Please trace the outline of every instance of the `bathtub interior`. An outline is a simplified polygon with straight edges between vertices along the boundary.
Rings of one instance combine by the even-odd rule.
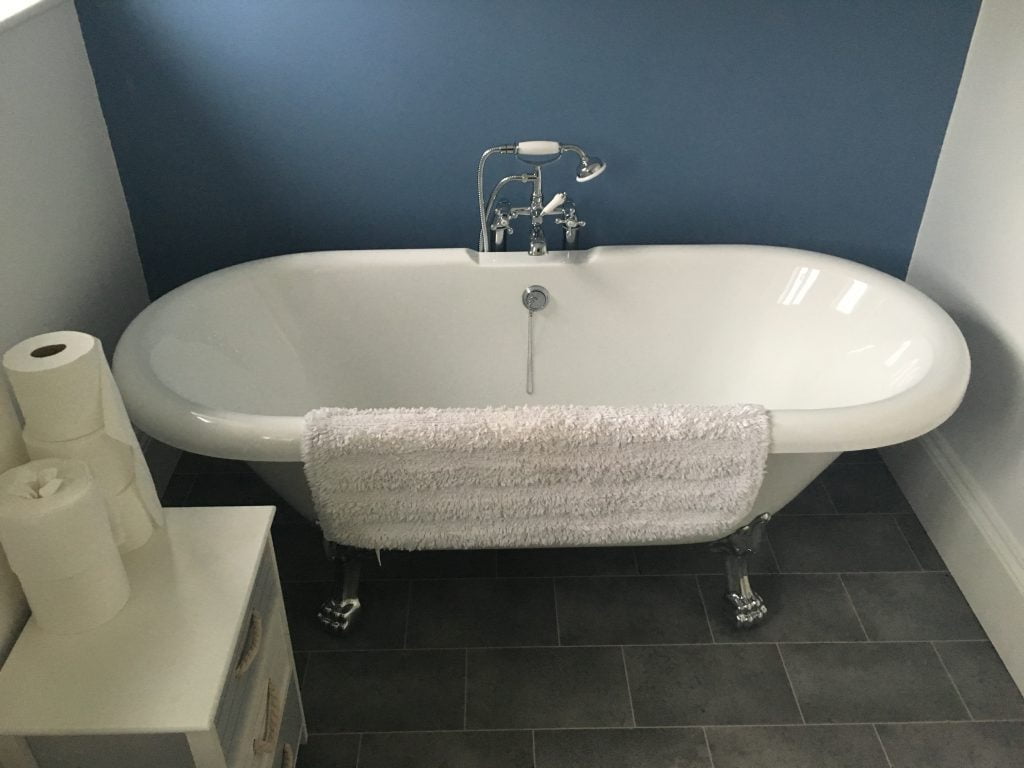
[[[919,312],[895,295],[904,286],[874,273],[862,277],[838,260],[798,251],[767,249],[754,259],[740,249],[708,248],[673,258],[652,248],[624,254],[595,249],[587,263],[569,266],[480,267],[464,252],[439,251],[424,259],[397,252],[304,255],[267,261],[259,267],[223,271],[186,286],[179,301],[154,305],[147,360],[162,387],[205,408],[255,415],[300,416],[313,407],[468,406],[566,403],[624,405],[682,402],[713,404],[756,401],[772,410],[834,408],[878,401],[908,389],[929,371],[934,349]],[[552,295],[549,306],[535,316],[534,359],[536,390],[531,398],[524,390],[527,313],[519,300],[523,289],[534,282],[544,285]]]

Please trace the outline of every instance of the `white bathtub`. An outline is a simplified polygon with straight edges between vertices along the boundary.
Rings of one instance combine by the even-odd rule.
[[[136,425],[163,442],[200,454],[245,460],[301,512],[313,514],[299,464],[302,415],[312,407],[461,406],[544,404],[762,403],[772,411],[773,443],[766,478],[751,517],[780,510],[842,451],[876,447],[912,439],[941,424],[959,405],[969,376],[969,354],[959,329],[936,304],[907,284],[862,265],[815,253],[769,246],[605,246],[571,255],[560,252],[540,262],[523,254],[481,254],[461,249],[325,252],[281,256],[228,268],[190,282],[156,301],[131,324],[117,347],[113,370]],[[525,394],[527,314],[520,295],[532,283],[550,291],[550,305],[535,317],[535,394]]]

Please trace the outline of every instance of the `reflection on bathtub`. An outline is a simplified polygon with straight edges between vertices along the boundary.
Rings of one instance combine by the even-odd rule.
[[[793,271],[786,288],[779,298],[778,303],[788,306],[801,304],[820,274],[820,270],[806,267],[799,267]]]

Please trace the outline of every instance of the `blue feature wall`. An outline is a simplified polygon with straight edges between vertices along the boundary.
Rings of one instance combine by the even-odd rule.
[[[902,276],[906,271],[978,10],[978,0],[521,0],[513,3],[447,0],[78,0],[77,5],[151,292],[155,297],[196,276],[247,259],[302,250],[476,246],[475,167],[487,145],[545,137],[578,144],[608,161],[608,173],[585,186],[572,183],[570,156],[551,169],[546,191],[568,190],[580,206],[586,244],[743,242],[779,244],[836,253]],[[491,163],[494,179],[519,165],[510,157]]]

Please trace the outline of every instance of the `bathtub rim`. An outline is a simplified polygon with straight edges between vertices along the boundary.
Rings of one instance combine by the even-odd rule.
[[[960,406],[970,375],[970,355],[962,333],[947,313],[925,294],[905,282],[859,263],[813,251],[762,245],[729,244],[725,245],[700,245],[600,246],[589,250],[583,262],[598,261],[602,255],[631,250],[720,249],[746,248],[799,254],[804,257],[840,262],[850,273],[893,285],[931,321],[932,340],[942,342],[924,376],[906,389],[884,398],[848,406],[808,409],[769,409],[772,422],[772,453],[827,453],[883,447],[917,438],[943,423]],[[259,268],[262,264],[309,257],[372,258],[378,265],[384,253],[399,261],[421,253],[450,258],[475,260],[476,252],[469,249],[392,249],[380,251],[315,251],[274,256],[221,269],[184,284],[158,299],[134,318],[117,345],[113,362],[114,374],[132,418],[140,429],[172,447],[214,457],[263,462],[300,462],[303,416],[270,416],[213,408],[188,400],[166,387],[146,363],[144,337],[155,311],[201,282],[224,279],[227,273]],[[572,269],[574,264],[554,263],[539,266]]]

